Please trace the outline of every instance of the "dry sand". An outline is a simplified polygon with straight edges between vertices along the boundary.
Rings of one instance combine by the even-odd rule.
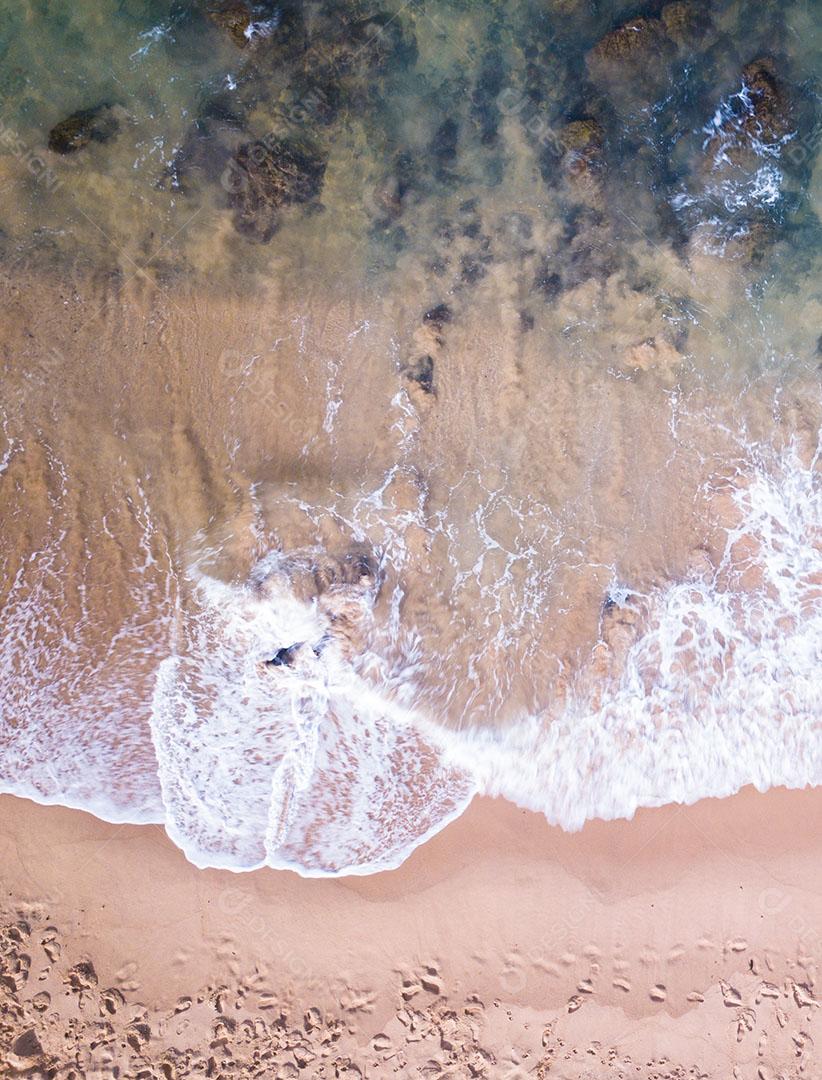
[[[291,873],[263,870],[246,875],[195,869],[156,826],[116,826],[68,809],[44,807],[7,796],[0,799],[0,855],[3,915],[0,1039],[6,1074],[58,1077],[295,1076],[651,1078],[722,1077],[758,1080],[822,1076],[814,1045],[822,1038],[816,961],[822,950],[822,839],[815,828],[822,806],[821,791],[747,790],[730,799],[641,811],[633,822],[594,822],[572,835],[504,802],[483,799],[395,871],[366,878],[304,880]]]

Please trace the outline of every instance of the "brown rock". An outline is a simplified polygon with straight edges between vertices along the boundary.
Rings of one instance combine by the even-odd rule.
[[[270,240],[279,226],[280,212],[286,206],[311,203],[321,193],[326,167],[326,158],[313,147],[301,146],[292,140],[270,138],[243,144],[238,148],[230,168],[230,201],[235,211],[234,224],[238,231],[261,242]]]
[[[598,185],[603,163],[604,132],[600,124],[595,119],[587,118],[569,123],[562,130],[560,138],[565,150],[562,160],[562,167],[568,176],[588,186]]]
[[[115,108],[108,104],[101,104],[92,108],[79,110],[53,127],[49,133],[48,148],[54,152],[63,155],[71,154],[94,142],[103,143],[108,141],[116,135],[120,127],[120,121]]]
[[[658,19],[641,17],[626,23],[605,35],[597,44],[589,55],[589,60],[599,63],[604,62],[615,64],[640,63],[653,59],[654,55],[671,51],[664,24]]]
[[[696,44],[702,40],[711,26],[710,16],[705,9],[687,1],[675,2],[667,4],[662,10],[661,15],[662,22],[669,37],[680,46],[686,46]]]
[[[760,58],[745,66],[742,71],[743,80],[749,91],[753,110],[747,126],[750,134],[766,141],[775,141],[789,132],[791,128],[790,104],[786,89],[777,76],[775,62],[770,58]]]
[[[621,82],[627,77],[634,83],[659,83],[666,75],[665,67],[675,50],[662,21],[655,18],[640,17],[626,23],[605,35],[594,47],[588,55],[587,62],[592,78],[596,81]]]
[[[246,31],[254,19],[250,7],[239,0],[230,0],[230,2],[221,5],[208,11],[208,17],[216,25],[227,32],[232,41],[240,48],[244,48],[249,44],[250,38],[246,36]]]

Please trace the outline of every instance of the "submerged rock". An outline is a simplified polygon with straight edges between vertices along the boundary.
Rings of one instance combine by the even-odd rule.
[[[746,126],[749,136],[773,143],[781,138],[791,130],[791,108],[787,89],[777,76],[775,63],[770,57],[757,59],[742,69],[742,77],[750,98],[752,109],[746,120]]]
[[[120,109],[107,103],[102,103],[92,108],[79,110],[56,125],[50,130],[48,138],[48,148],[58,154],[65,155],[76,152],[93,142],[104,143],[113,138],[120,129]]]
[[[563,289],[562,277],[554,268],[554,260],[546,258],[537,271],[534,280],[534,287],[548,301],[552,301],[558,297]]]
[[[417,52],[416,38],[395,15],[387,12],[378,12],[365,17],[343,10],[315,26],[302,63],[305,77],[309,79],[341,79],[371,76],[386,69],[408,66],[416,60]]]
[[[713,168],[727,161],[738,161],[753,150],[755,157],[761,157],[760,145],[776,143],[792,130],[792,109],[789,92],[777,75],[775,62],[769,58],[760,58],[746,65],[741,72],[742,89],[725,101],[717,114],[722,123],[715,123],[714,133],[705,146]]]
[[[440,303],[426,312],[423,317],[423,321],[430,324],[438,331],[442,331],[443,327],[452,320],[453,315],[450,307],[444,303]]]
[[[208,17],[215,25],[226,31],[234,44],[241,48],[245,47],[250,42],[244,33],[252,20],[251,10],[244,2],[230,2],[208,10]]]
[[[644,371],[656,369],[664,373],[671,373],[682,361],[682,357],[674,345],[663,336],[654,336],[626,348],[623,357],[623,364],[625,368]]]
[[[604,131],[598,121],[589,118],[569,122],[561,131],[560,141],[564,149],[561,165],[564,172],[574,183],[584,188],[598,188],[603,165]]]
[[[674,46],[666,31],[666,27],[660,19],[641,17],[631,20],[606,34],[588,54],[587,63],[592,78],[596,81],[621,83],[626,78],[637,84],[647,84],[655,86],[664,81],[667,76],[667,63],[675,52]]]
[[[686,0],[667,4],[661,11],[661,20],[669,37],[680,46],[685,47],[697,44],[703,40],[712,25],[710,15],[706,9]]]
[[[499,105],[500,94],[505,87],[506,68],[501,55],[493,49],[487,53],[483,59],[471,99],[471,115],[480,132],[481,142],[485,145],[491,145],[496,139],[501,116]]]
[[[279,226],[280,212],[284,207],[312,203],[321,193],[326,167],[326,159],[318,150],[285,139],[267,139],[242,144],[234,156],[230,170],[234,181],[230,201],[235,211],[234,223],[237,230],[253,239],[263,242],[270,240]]]
[[[405,368],[405,375],[412,382],[419,386],[425,394],[435,394],[434,383],[434,358],[427,353]]]
[[[617,595],[608,595],[603,604],[600,620],[600,651],[595,653],[596,662],[604,671],[614,674],[623,666],[628,653],[639,635],[642,619],[642,611],[640,598],[620,589]]]
[[[384,228],[401,217],[408,203],[419,196],[419,177],[415,162],[410,153],[404,151],[397,154],[389,169],[372,191],[368,193],[365,204],[367,209],[379,227]]]
[[[429,145],[429,151],[434,161],[436,175],[441,181],[449,178],[451,169],[456,162],[459,133],[458,123],[452,118],[447,118],[437,129]]]
[[[207,13],[210,20],[217,26],[226,31],[228,35],[237,47],[244,48],[270,38],[278,31],[283,19],[283,12],[280,7],[270,4],[253,6],[240,0],[228,0],[209,9]]]

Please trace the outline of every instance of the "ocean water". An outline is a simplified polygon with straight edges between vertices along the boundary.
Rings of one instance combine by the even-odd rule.
[[[364,874],[396,866],[481,794],[499,795],[569,830],[652,806],[772,786],[822,784],[822,555],[818,4],[447,3],[291,3],[8,5],[0,47],[3,319],[0,412],[0,791],[88,810],[112,822],[159,822],[195,865],[247,870],[267,865],[311,875]]]

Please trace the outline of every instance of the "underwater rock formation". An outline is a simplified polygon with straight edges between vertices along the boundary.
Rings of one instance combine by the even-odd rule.
[[[653,93],[666,81],[668,73],[667,67],[676,50],[667,33],[665,24],[658,18],[641,17],[629,21],[606,34],[594,47],[587,56],[588,69],[594,82],[608,84],[623,89],[626,81],[631,88]]]
[[[270,240],[280,225],[280,211],[287,206],[312,203],[321,193],[327,161],[315,148],[299,145],[293,141],[276,138],[243,143],[235,154],[231,169],[235,182],[229,199],[234,210],[234,223],[237,230],[252,239],[262,242]]]
[[[56,125],[50,130],[48,138],[48,148],[54,152],[63,155],[71,154],[87,146],[92,142],[105,143],[114,137],[120,129],[119,109],[107,103],[103,103],[91,108],[78,110]]]

